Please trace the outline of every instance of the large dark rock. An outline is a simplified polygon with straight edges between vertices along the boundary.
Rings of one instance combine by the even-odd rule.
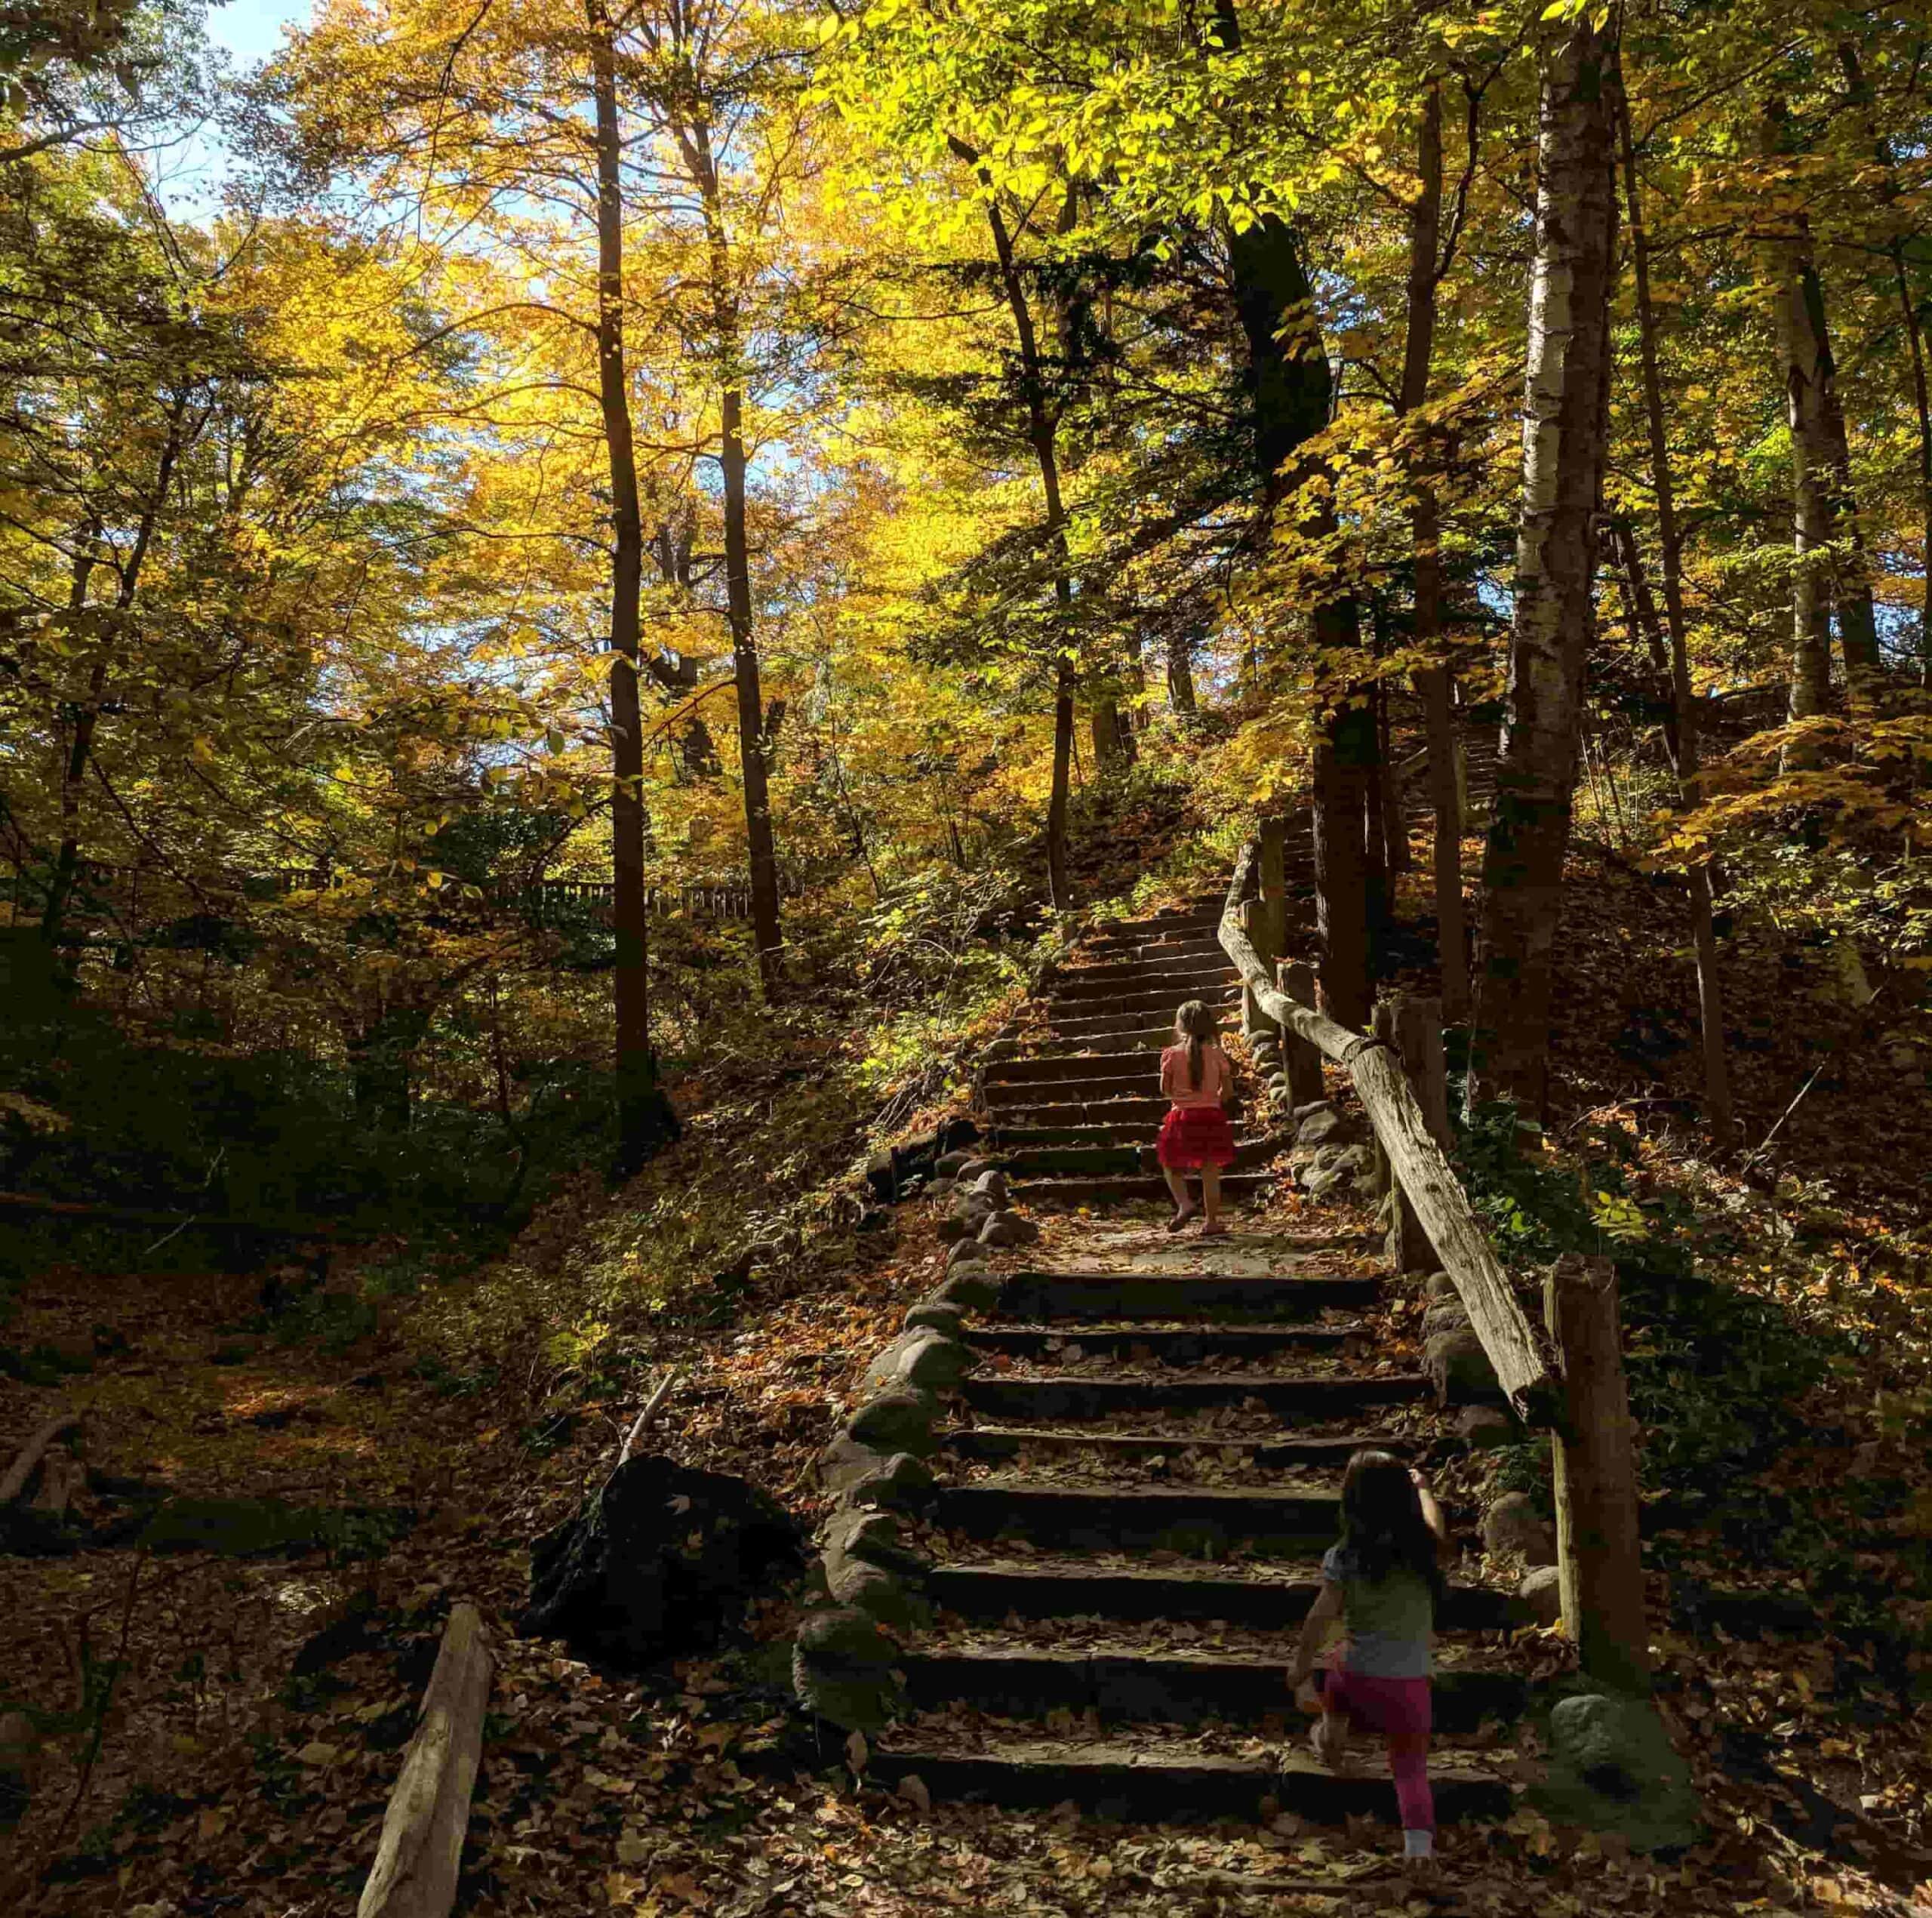
[[[520,1624],[525,1635],[563,1637],[582,1655],[625,1667],[639,1667],[675,1654],[710,1647],[752,1598],[803,1562],[801,1529],[774,1500],[742,1479],[686,1467],[655,1455],[633,1458],[619,1467],[601,1490],[588,1496],[576,1516],[537,1539],[532,1546],[531,1601]]]

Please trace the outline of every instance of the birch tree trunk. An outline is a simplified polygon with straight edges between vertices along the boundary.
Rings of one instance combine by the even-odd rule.
[[[1674,479],[1666,426],[1655,311],[1651,288],[1649,248],[1627,98],[1619,70],[1616,97],[1638,319],[1641,375],[1650,456],[1657,503],[1669,642],[1668,671],[1674,722],[1666,735],[1682,806],[1694,805],[1700,762],[1697,712],[1688,668],[1687,622],[1682,588],[1681,538],[1675,510]],[[1715,1144],[1721,1150],[1732,1142],[1734,1121],[1724,1031],[1724,1004],[1714,925],[1715,880],[1712,863],[1704,859],[1688,874],[1703,1045],[1706,1117]],[[1633,529],[1622,527],[1634,610],[1651,628],[1656,625]]]
[[[617,106],[613,30],[604,0],[587,0],[595,118],[598,257],[598,339],[600,408],[612,500],[611,699],[613,740],[612,827],[615,1082],[620,1171],[633,1170],[681,1129],[659,1079],[650,1029],[648,903],[645,873],[648,823],[643,796],[643,729],[638,682],[643,540],[623,331],[622,134]]]
[[[1605,447],[1610,317],[1616,217],[1608,37],[1586,17],[1551,29],[1542,52],[1535,246],[1528,314],[1523,487],[1506,721],[1494,815],[1485,850],[1481,954],[1475,982],[1469,1085],[1470,1103],[1501,1097],[1540,1112],[1546,1099],[1553,958],[1572,808],[1587,660],[1594,633],[1593,590]]]
[[[1423,709],[1433,827],[1432,873],[1437,922],[1441,996],[1445,1020],[1458,1024],[1469,1014],[1469,991],[1461,861],[1462,810],[1457,772],[1452,673],[1446,663],[1418,671],[1414,679]],[[1404,368],[1398,399],[1398,413],[1409,415],[1426,400],[1431,369],[1439,285],[1443,173],[1441,85],[1438,79],[1427,90],[1418,137],[1417,168],[1420,189],[1411,208]],[[1441,640],[1442,591],[1438,500],[1432,479],[1425,467],[1413,476],[1411,521],[1414,574],[1414,639],[1419,651],[1433,648]]]

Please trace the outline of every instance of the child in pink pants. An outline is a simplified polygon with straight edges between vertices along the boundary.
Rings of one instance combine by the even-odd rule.
[[[1310,1738],[1317,1756],[1337,1769],[1344,1763],[1351,1726],[1386,1735],[1408,1860],[1426,1860],[1432,1855],[1435,1818],[1426,1764],[1431,1728],[1430,1649],[1447,1539],[1442,1514],[1423,1475],[1384,1451],[1363,1450],[1351,1457],[1340,1495],[1343,1536],[1322,1559],[1322,1587],[1305,1621],[1289,1679],[1291,1689],[1321,1713]],[[1317,1697],[1307,1693],[1324,1636],[1337,1619],[1346,1624],[1346,1639],[1321,1679]]]

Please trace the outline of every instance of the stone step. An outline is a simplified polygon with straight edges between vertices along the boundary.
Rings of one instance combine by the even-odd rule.
[[[1048,1424],[1170,1409],[1186,1411],[1257,1402],[1269,1412],[1286,1420],[1316,1422],[1343,1418],[1367,1407],[1411,1403],[1429,1396],[1431,1384],[1425,1375],[1305,1376],[1278,1374],[1167,1374],[1091,1378],[1063,1373],[1026,1377],[971,1375],[956,1389],[977,1416],[1009,1424]]]
[[[1016,1037],[1022,1045],[1030,1039],[1055,1036],[1066,1038],[1132,1034],[1158,1042],[1155,1050],[1172,1042],[1172,1008],[1165,1012],[1117,1011],[1109,1007],[1107,1010],[1074,1014],[1063,1012],[1054,1017],[1049,1024]]]
[[[1224,959],[1219,965],[1195,963],[1172,966],[1152,965],[1124,968],[1124,976],[1094,977],[1087,969],[1069,969],[1051,977],[1048,995],[1053,1003],[1061,1005],[1110,1002],[1116,999],[1156,993],[1180,1000],[1198,996],[1204,998],[1238,984],[1239,974],[1232,962]]]
[[[1114,940],[1098,939],[1082,947],[1064,968],[1067,972],[1083,972],[1097,965],[1203,962],[1211,965],[1227,957],[1219,941],[1217,925],[1204,925],[1198,928],[1148,937],[1137,936]]]
[[[1276,1656],[1116,1649],[1046,1649],[1020,1642],[915,1649],[902,1658],[909,1704],[916,1710],[939,1710],[959,1702],[1004,1719],[1042,1718],[1054,1710],[1094,1714],[1103,1726],[1129,1723],[1256,1725],[1271,1718],[1299,1727],[1304,1721],[1284,1682],[1290,1643],[1285,1635]],[[1432,1721],[1437,1732],[1466,1735],[1490,1720],[1513,1723],[1529,1701],[1529,1683],[1520,1673],[1478,1666],[1460,1667],[1438,1661],[1432,1691]]]
[[[1004,1318],[1035,1322],[1070,1319],[1123,1320],[1142,1318],[1167,1321],[1201,1319],[1233,1321],[1309,1316],[1331,1307],[1349,1310],[1372,1304],[1380,1295],[1380,1283],[1375,1278],[1201,1273],[1071,1273],[1029,1270],[1012,1273],[1002,1282],[998,1309]]]
[[[1078,1017],[1082,1011],[1134,1012],[1164,1016],[1170,1022],[1180,1005],[1188,999],[1199,999],[1229,1019],[1239,1003],[1239,985],[1231,979],[1222,984],[1200,988],[1187,986],[1126,988],[1103,995],[1050,993],[1044,1002],[1050,1017]]]
[[[1370,1446],[1404,1455],[1414,1449],[1414,1440],[1377,1432],[1338,1436],[1287,1438],[1199,1433],[1098,1433],[1076,1428],[980,1426],[955,1429],[945,1435],[945,1448],[955,1457],[981,1460],[1010,1459],[1027,1450],[1076,1450],[1125,1463],[1155,1457],[1177,1461],[1189,1449],[1242,1454],[1247,1462],[1264,1469],[1308,1467],[1341,1471],[1354,1451]]]
[[[1060,1146],[1100,1148],[1153,1144],[1158,1138],[1160,1117],[1137,1122],[1110,1125],[998,1125],[989,1128],[984,1143],[990,1152],[1022,1152],[1037,1147]],[[1161,1117],[1164,1117],[1165,1102],[1161,1102]]]
[[[1115,1489],[1065,1485],[1016,1478],[938,1486],[934,1495],[931,1515],[935,1525],[980,1540],[1017,1539],[1048,1547],[1081,1549],[1135,1548],[1204,1553],[1241,1542],[1263,1550],[1323,1550],[1339,1531],[1339,1492],[1276,1490],[1183,1485]]]
[[[989,1096],[1011,1087],[1079,1086],[1078,1092],[1055,1091],[1055,1098],[1091,1096],[1091,1088],[1117,1088],[1122,1092],[1141,1093],[1151,1081],[1149,1063],[1143,1056],[1128,1056],[1118,1060],[1072,1055],[1057,1058],[1014,1058],[989,1061],[983,1070],[983,1082]]]
[[[1362,1341],[1366,1335],[1361,1325],[1321,1326],[1303,1323],[1250,1326],[1222,1325],[1182,1327],[1140,1325],[1071,1329],[1047,1325],[1007,1323],[977,1326],[961,1334],[968,1344],[983,1353],[1026,1358],[1131,1358],[1167,1365],[1196,1365],[1211,1359],[1246,1361],[1288,1352],[1339,1351],[1349,1341]]]
[[[1129,1025],[1115,1030],[1069,1031],[1057,1024],[1045,1031],[992,1042],[983,1048],[981,1057],[987,1061],[1017,1058],[1059,1056],[1080,1053],[1109,1058],[1131,1054],[1143,1060],[1150,1082],[1158,1084],[1159,1052],[1173,1039],[1170,1024]]]
[[[1050,1085],[1040,1088],[1038,1104],[1012,1104],[1004,1107],[993,1127],[995,1137],[1007,1125],[1057,1127],[1149,1127],[1156,1131],[1169,1108],[1169,1101],[1160,1097],[1137,1094],[1124,1088],[1121,1096],[1081,1101],[1060,1098],[1060,1088]]]
[[[973,1799],[1012,1809],[1046,1808],[1069,1802],[1095,1816],[1152,1823],[1259,1818],[1268,1799],[1278,1809],[1325,1824],[1341,1824],[1351,1816],[1394,1816],[1392,1789],[1384,1763],[1364,1751],[1359,1769],[1340,1775],[1294,1749],[1263,1759],[1217,1756],[1177,1747],[1169,1754],[1150,1748],[1146,1739],[1109,1744],[1011,1741],[981,1751],[964,1751],[956,1734],[921,1744],[909,1735],[870,1754],[867,1780],[891,1790],[909,1775],[920,1777],[934,1802]],[[1438,1822],[1500,1819],[1509,1814],[1512,1799],[1507,1780],[1463,1759],[1441,1758],[1429,1766]]]
[[[1032,1180],[1016,1184],[1014,1195],[1031,1206],[1089,1207],[1132,1201],[1169,1199],[1170,1196],[1164,1179],[1156,1175],[1137,1177],[1103,1175]],[[1279,1181],[1275,1174],[1240,1171],[1223,1175],[1220,1189],[1224,1200],[1232,1202],[1253,1196],[1272,1188]]]
[[[1047,1146],[1000,1150],[1002,1167],[1016,1179],[1068,1175],[1144,1175],[1157,1169],[1152,1156],[1156,1138],[1150,1135],[1131,1143],[1091,1146]],[[1234,1172],[1237,1175],[1269,1162],[1287,1148],[1289,1141],[1276,1136],[1236,1139]],[[1224,1173],[1224,1188],[1229,1175]]]
[[[1316,1567],[1261,1568],[1252,1575],[1226,1566],[1161,1566],[1066,1559],[1052,1564],[992,1558],[941,1564],[925,1575],[924,1593],[940,1611],[968,1620],[1101,1618],[1129,1622],[1183,1621],[1256,1630],[1283,1630],[1299,1625],[1321,1589]],[[1443,1631],[1506,1630],[1525,1622],[1509,1594],[1484,1587],[1451,1584],[1437,1614],[1438,1630]]]
[[[1151,971],[1164,973],[1196,970],[1211,971],[1232,970],[1231,964],[1216,937],[1209,937],[1187,947],[1154,947],[1148,957],[1112,957],[1082,961],[1078,958],[1050,975],[1054,984],[1117,984],[1136,980]]]

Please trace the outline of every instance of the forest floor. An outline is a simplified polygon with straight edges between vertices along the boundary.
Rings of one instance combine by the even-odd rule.
[[[1659,1550],[1670,1579],[1810,1592],[1822,1622],[1807,1631],[1666,1633],[1663,1706],[1706,1796],[1710,1840],[1669,1863],[1636,1858],[1523,1810],[1503,1825],[1445,1830],[1444,1885],[1425,1896],[1386,1874],[1387,1829],[1118,1827],[1075,1816],[918,1804],[869,1789],[836,1747],[804,1764],[787,1732],[788,1652],[801,1594],[775,1592],[725,1649],[634,1677],[600,1672],[515,1632],[529,1543],[610,1467],[626,1418],[666,1367],[685,1375],[656,1442],[683,1464],[745,1474],[811,1519],[811,1463],[860,1368],[934,1280],[937,1251],[914,1203],[872,1233],[854,1230],[854,1113],[815,1085],[805,1054],[739,1084],[714,1083],[687,1139],[614,1198],[589,1180],[555,1196],[506,1260],[356,1312],[325,1308],[368,1292],[346,1270],[309,1306],[264,1322],[253,1276],[49,1273],[29,1283],[9,1338],[71,1355],[66,1376],[5,1390],[0,1449],[57,1410],[85,1409],[91,1467],[191,1499],[278,1501],[297,1538],[260,1555],[102,1547],[66,1556],[0,1559],[0,1670],[52,1728],[29,1809],[0,1869],[0,1903],[22,1913],[322,1914],[352,1907],[449,1600],[473,1598],[493,1625],[500,1661],[459,1908],[468,1913],[1247,1913],[1398,1909],[1535,1914],[1631,1911],[1932,1913],[1932,1605],[1924,1437],[1932,1301],[1908,1191],[1927,1102],[1896,1063],[1868,1080],[1864,1046],[1843,1042],[1781,1138],[1807,1176],[1749,1182],[1709,1171],[1660,1115],[1676,1060],[1629,1056],[1634,1013],[1679,1030],[1684,982],[1654,888],[1611,879],[1573,920],[1571,952],[1592,1038],[1564,1056],[1580,1101],[1544,1171],[1589,1200],[1604,1161],[1582,1156],[1586,1141],[1626,1131],[1624,1191],[1644,1212],[1699,1221],[1698,1263],[1832,1356],[1726,1494],[1672,1525]],[[1743,1101],[1760,1131],[1812,1068],[1771,998],[1746,994],[1770,1022]],[[1804,1563],[1765,1549],[1767,1500],[1819,1551]],[[746,1273],[718,1255],[750,1221],[767,1248]],[[1306,1229],[1303,1201],[1284,1196],[1269,1224]],[[1688,1442],[1660,1420],[1654,1445]]]

